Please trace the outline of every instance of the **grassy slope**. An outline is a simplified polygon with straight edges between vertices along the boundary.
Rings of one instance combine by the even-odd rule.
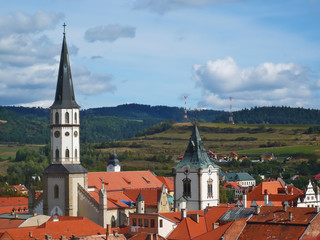
[[[217,153],[226,154],[234,151],[240,154],[248,154],[248,156],[258,156],[266,152],[270,152],[274,153],[276,157],[281,156],[289,156],[293,154],[300,153],[310,154],[313,153],[320,155],[320,147],[318,144],[320,137],[318,134],[303,134],[309,127],[309,125],[265,125],[265,132],[259,132],[255,131],[263,125],[252,125],[238,124],[234,125],[210,123],[201,123],[199,128],[202,139],[207,150],[211,150]],[[128,161],[121,162],[123,168],[129,170],[134,168],[147,169],[165,169],[169,172],[173,164],[166,163],[162,164],[154,161],[146,161],[142,160],[142,156],[164,155],[173,157],[173,159],[183,154],[186,148],[191,134],[192,128],[191,123],[177,123],[170,129],[161,133],[131,139],[131,140],[122,141],[122,147],[113,147],[102,149],[102,151],[107,152],[115,151],[119,154],[129,152],[133,157]],[[2,159],[0,167],[9,163],[3,161],[9,158],[9,154],[14,159],[14,154],[20,147],[10,147],[2,145],[0,148],[0,159]],[[251,130],[251,133],[244,132],[238,133],[225,133],[231,128],[238,130],[240,129]],[[261,145],[270,145],[270,143],[276,143],[283,146],[279,147],[261,147]],[[211,132],[217,128],[223,129],[221,133]],[[250,141],[239,141],[239,138],[255,139]]]
[[[242,124],[236,125],[208,123],[201,123],[199,128],[202,139],[207,150],[211,150],[217,153],[223,154],[227,154],[234,151],[240,154],[246,154],[252,158],[256,158],[263,153],[268,152],[274,153],[276,157],[282,156],[284,157],[299,153],[309,154],[314,153],[320,156],[320,146],[318,146],[319,135],[315,134],[303,134],[309,127],[309,125],[266,125],[265,129],[270,130],[262,133],[212,133],[210,129],[219,128],[227,129],[230,128],[248,128],[254,132],[263,125],[246,125]],[[174,164],[161,164],[153,162],[141,161],[138,156],[147,155],[164,154],[168,156],[172,155],[174,159],[183,154],[187,146],[191,133],[192,128],[190,123],[177,123],[170,129],[164,132],[143,137],[135,138],[131,140],[125,141],[125,147],[113,148],[107,148],[103,150],[110,152],[114,150],[118,153],[129,152],[133,153],[135,157],[130,161],[122,162],[122,166],[128,169],[131,167],[146,167],[150,170],[150,165],[156,169],[166,168],[168,173]],[[269,143],[278,143],[282,147],[261,147],[261,145],[266,145]],[[239,141],[235,140],[242,137],[256,139],[251,141]],[[133,143],[139,144],[141,148],[129,148]],[[293,161],[301,161],[297,159]]]

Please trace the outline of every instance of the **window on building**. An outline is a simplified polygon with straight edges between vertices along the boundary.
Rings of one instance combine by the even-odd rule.
[[[159,222],[160,228],[164,227],[163,226],[163,220],[161,218]]]
[[[58,161],[59,159],[59,151],[60,150],[56,149],[55,154],[55,160]]]
[[[114,216],[112,216],[111,219],[111,227],[114,228],[116,227],[116,220]]]
[[[153,228],[155,227],[155,221],[156,220],[152,219],[150,221],[150,227]]]
[[[138,219],[134,218],[132,220],[132,225],[135,226],[137,225],[137,220]]]
[[[144,219],[144,227],[148,227],[149,220],[148,219]]]
[[[75,149],[75,158],[77,158],[77,149]]]
[[[69,123],[69,113],[67,111],[65,114],[65,123]]]
[[[55,185],[54,188],[54,197],[55,199],[59,198],[59,189],[58,185]]]
[[[142,219],[140,217],[138,220],[138,224],[141,228],[143,226]]]
[[[74,120],[76,124],[77,122],[77,113],[74,114]]]
[[[59,114],[57,111],[55,114],[55,124],[59,124]]]
[[[212,198],[213,196],[213,180],[211,179],[210,178],[207,182],[207,196],[208,198]]]
[[[183,196],[186,197],[191,197],[191,180],[189,178],[185,178],[183,181]]]
[[[65,153],[65,157],[68,158],[69,158],[69,149],[66,149]]]

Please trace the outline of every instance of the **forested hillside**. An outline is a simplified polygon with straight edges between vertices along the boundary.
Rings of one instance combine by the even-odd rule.
[[[313,109],[296,108],[286,107],[256,107],[249,109],[244,109],[233,113],[234,122],[237,123],[254,124],[258,123],[275,124],[320,124],[320,111]],[[219,123],[224,122],[228,122],[229,114],[225,113],[225,114],[218,116],[214,119],[214,122]]]
[[[81,142],[102,142],[118,140],[130,138],[137,135],[142,135],[161,131],[167,127],[167,125],[158,126],[148,130],[151,127],[161,122],[170,120],[176,122],[182,122],[184,119],[184,108],[161,106],[155,106],[136,104],[126,104],[115,107],[94,108],[81,111]],[[49,142],[50,129],[49,122],[49,118],[50,110],[41,108],[9,107],[0,107],[0,142],[11,142],[37,144],[44,144]],[[250,109],[246,109],[239,111],[233,113],[235,124],[239,123],[258,124],[262,123],[269,124],[320,124],[320,110],[284,107],[257,107]],[[188,116],[191,121],[196,117],[199,122],[205,122],[228,123],[229,112],[210,110],[199,110],[197,111],[188,111]]]

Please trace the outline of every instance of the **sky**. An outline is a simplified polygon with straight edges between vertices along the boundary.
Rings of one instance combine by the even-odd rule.
[[[53,102],[55,92],[63,34],[63,24],[66,23],[66,34],[76,99],[82,109],[97,107],[114,106],[129,103],[147,104],[153,106],[160,105],[184,107],[184,96],[187,96],[187,109],[203,108],[228,111],[231,103],[233,111],[258,106],[284,106],[320,109],[320,0],[143,0],[46,0],[16,0],[0,2],[0,105],[32,106],[49,107]]]

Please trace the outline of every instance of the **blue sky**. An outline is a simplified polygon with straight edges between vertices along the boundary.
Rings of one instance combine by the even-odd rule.
[[[114,106],[127,103],[135,103],[184,107],[184,95],[188,96],[187,102],[188,108],[205,108],[221,110],[228,110],[231,96],[234,110],[259,106],[288,106],[320,109],[320,0],[138,0],[70,0],[66,1],[54,0],[42,1],[28,0],[2,1],[0,11],[0,105],[51,106],[54,97],[63,32],[63,23],[67,23],[66,32],[77,102],[84,108]]]

